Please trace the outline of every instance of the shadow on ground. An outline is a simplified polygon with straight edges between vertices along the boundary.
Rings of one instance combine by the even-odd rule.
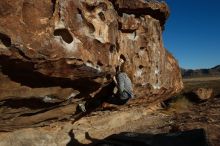
[[[81,144],[77,139],[76,141],[75,136],[72,130],[69,133],[69,137],[70,135],[71,139],[67,146],[210,146],[209,142],[208,141],[204,130],[202,129],[196,129],[188,131],[171,133],[157,134],[156,135],[150,134],[145,134],[126,132],[118,134],[114,134],[102,140],[95,139],[91,138],[87,132],[86,134],[86,138],[92,142],[91,144]]]

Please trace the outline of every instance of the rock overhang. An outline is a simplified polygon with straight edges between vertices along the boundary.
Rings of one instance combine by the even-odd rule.
[[[169,14],[169,10],[167,6],[164,2],[136,0],[138,1],[118,0],[67,0],[61,1],[57,0],[53,1],[35,0],[31,2],[27,0],[19,0],[15,2],[11,0],[7,1],[2,0],[0,10],[8,13],[1,13],[0,18],[0,63],[3,75],[10,79],[10,84],[18,83],[22,86],[13,85],[14,88],[25,90],[25,93],[16,95],[23,98],[30,95],[37,88],[42,88],[46,90],[45,94],[36,94],[40,99],[50,93],[47,88],[58,87],[50,94],[57,95],[57,101],[65,101],[73,92],[75,96],[75,90],[81,94],[78,97],[85,99],[92,98],[105,86],[112,81],[112,77],[115,73],[115,69],[119,64],[120,56],[130,63],[130,67],[126,71],[132,80],[134,88],[134,94],[138,97],[127,104],[132,104],[136,105],[143,104],[149,105],[153,103],[162,101],[174,94],[180,91],[183,87],[180,72],[177,61],[174,58],[163,46],[162,34],[163,26]],[[4,94],[0,97],[0,101],[12,98],[6,89],[2,88]],[[63,95],[58,93],[58,89],[62,91]],[[73,88],[70,92],[69,88]],[[42,122],[46,119],[42,118]]]

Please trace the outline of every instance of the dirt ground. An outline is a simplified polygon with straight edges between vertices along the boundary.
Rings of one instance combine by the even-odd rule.
[[[170,120],[168,124],[164,124],[164,126],[160,128],[158,127],[159,128],[154,127],[154,128],[159,129],[163,132],[167,132],[167,129],[170,129],[172,131],[179,131],[188,130],[196,128],[201,128],[205,129],[207,136],[209,140],[213,146],[219,146],[220,144],[220,77],[212,77],[208,78],[198,78],[184,79],[184,85],[185,87],[183,91],[180,95],[176,95],[176,100],[174,96],[174,101],[170,101],[169,107],[167,109],[158,111],[158,112],[163,113],[167,115],[170,115],[169,120]],[[190,101],[190,97],[187,97],[185,93],[192,91],[192,90],[198,88],[202,88],[211,88],[214,90],[214,94],[212,98],[205,101],[195,102]],[[148,128],[148,132],[151,131]],[[139,129],[144,129],[145,128],[141,128]],[[142,132],[141,130],[139,131]]]

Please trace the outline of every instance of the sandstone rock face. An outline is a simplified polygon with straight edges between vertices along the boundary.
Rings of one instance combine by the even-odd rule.
[[[206,100],[212,97],[213,95],[213,89],[209,88],[199,88],[193,91],[193,93],[195,93],[200,100]]]
[[[127,72],[133,82],[135,98],[126,105],[149,105],[155,102],[159,102],[166,99],[171,95],[180,91],[183,87],[180,71],[177,62],[169,52],[163,47],[162,36],[162,31],[169,12],[167,5],[163,2],[137,0],[133,1],[125,0],[55,0],[48,1],[42,0],[0,0],[0,7],[0,86],[0,99],[1,111],[0,124],[1,130],[10,130],[37,125],[42,125],[43,122],[56,121],[73,114],[76,108],[75,100],[89,100],[96,97],[99,94],[103,87],[110,83],[121,58],[125,59],[130,65]],[[64,103],[70,97],[74,98],[71,103]]]

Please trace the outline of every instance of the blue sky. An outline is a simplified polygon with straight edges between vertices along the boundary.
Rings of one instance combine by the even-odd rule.
[[[214,66],[220,64],[220,0],[166,0],[169,6],[171,13],[166,23],[164,32],[163,33],[164,46],[171,52],[178,61],[181,67],[188,69],[209,68]]]

